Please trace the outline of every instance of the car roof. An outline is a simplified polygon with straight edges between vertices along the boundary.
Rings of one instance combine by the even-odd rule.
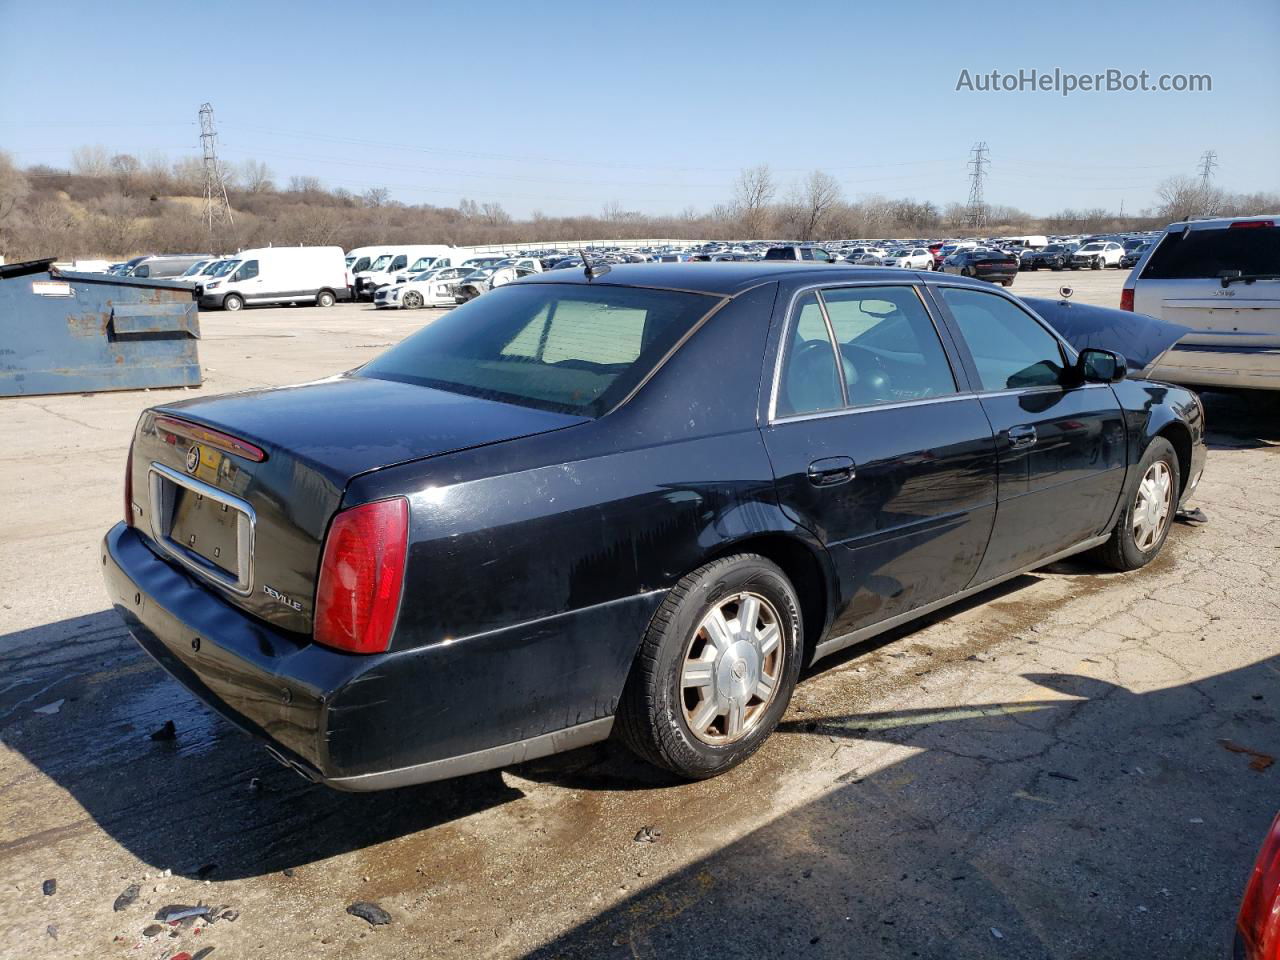
[[[613,265],[608,273],[588,281],[584,272],[570,268],[539,274],[515,281],[519,283],[569,283],[657,288],[733,297],[765,283],[780,280],[795,280],[801,282],[829,281],[834,283],[875,281],[900,282],[907,276],[917,283],[957,282],[989,289],[989,282],[950,275],[905,270],[898,268],[846,267],[824,263],[785,261],[722,261],[695,264],[656,263]]]

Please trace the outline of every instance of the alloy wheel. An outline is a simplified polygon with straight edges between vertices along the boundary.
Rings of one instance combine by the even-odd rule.
[[[1158,543],[1171,516],[1172,510],[1172,474],[1165,460],[1157,460],[1148,468],[1139,485],[1133,510],[1133,527],[1134,541],[1140,551],[1148,552]]]
[[[679,681],[684,717],[691,733],[702,742],[718,746],[734,743],[750,733],[775,700],[785,665],[781,620],[774,606],[760,594],[745,592],[717,601],[694,632],[686,648]]]

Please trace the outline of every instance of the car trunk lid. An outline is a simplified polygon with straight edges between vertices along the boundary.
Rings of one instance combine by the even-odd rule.
[[[521,407],[405,383],[344,375],[310,384],[191,400],[150,409],[138,423],[131,466],[134,524],[163,554],[242,609],[287,631],[310,634],[321,550],[330,519],[341,506],[345,488],[352,478],[380,468],[576,425],[586,418]]]

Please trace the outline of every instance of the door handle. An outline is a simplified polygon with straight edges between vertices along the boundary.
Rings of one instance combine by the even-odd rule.
[[[826,486],[835,485],[847,482],[853,479],[855,475],[855,464],[851,458],[843,456],[818,459],[812,462],[807,469],[807,475],[811,483],[816,486]]]
[[[1021,425],[1011,427],[1005,431],[1012,449],[1025,449],[1034,446],[1037,441],[1036,428],[1032,425]]]

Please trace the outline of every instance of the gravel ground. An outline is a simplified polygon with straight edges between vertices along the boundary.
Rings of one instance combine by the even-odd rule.
[[[1084,563],[1056,564],[825,662],[803,680],[781,729],[750,763],[710,783],[672,784],[608,745],[462,780],[361,797],[310,787],[205,709],[140,653],[107,607],[97,565],[97,541],[120,513],[120,471],[137,413],[183,390],[0,400],[0,486],[10,504],[0,539],[0,795],[0,957],[163,957],[214,947],[211,959],[266,956],[377,957],[717,957],[766,955],[879,958],[1200,958],[1222,956],[1249,864],[1277,804],[1279,768],[1224,745],[1280,756],[1280,490],[1276,483],[1280,417],[1250,399],[1210,395],[1211,454],[1198,500],[1211,522],[1176,526],[1160,559],[1135,575],[1106,574]],[[313,379],[357,364],[432,317],[345,306],[203,315],[204,393]],[[1123,274],[1022,274],[1013,292],[1048,295],[1067,282],[1086,303],[1117,304]],[[143,933],[161,906],[226,905],[240,916]],[[361,899],[382,905],[392,922],[377,927],[345,911]],[[113,900],[134,883],[138,900],[113,911]],[[661,831],[655,843],[634,842],[643,826]],[[170,719],[176,738],[150,739]]]

